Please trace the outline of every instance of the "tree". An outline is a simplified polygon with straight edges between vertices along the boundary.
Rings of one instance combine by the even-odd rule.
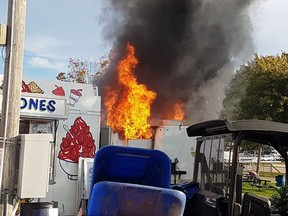
[[[226,97],[223,101],[223,108],[221,112],[222,117],[230,120],[251,119],[267,120],[288,123],[288,54],[283,52],[281,55],[271,56],[259,56],[256,54],[253,61],[249,62],[246,66],[243,65],[236,73],[226,91]],[[249,143],[245,143],[242,149],[251,149],[252,145],[255,149],[259,148],[258,156],[257,173],[259,170],[259,160],[262,150],[261,146]]]
[[[58,80],[67,82],[86,83],[92,83],[93,78],[103,73],[108,66],[110,62],[111,51],[107,57],[102,56],[99,60],[96,61],[82,60],[78,58],[71,58],[69,59],[68,68],[68,72],[59,72],[59,73],[56,78]]]
[[[274,56],[260,57],[256,55],[253,66],[250,73],[248,77],[248,84],[245,95],[241,100],[239,104],[240,110],[239,108],[238,118],[248,119],[246,118],[255,119],[268,120],[287,123],[288,121],[288,61],[288,56],[286,53],[282,53],[281,56]]]
[[[221,112],[222,117],[230,120],[249,119],[253,119],[268,120],[288,123],[288,53],[282,53],[281,55],[271,56],[259,56],[256,54],[253,61],[249,62],[247,66],[242,66],[236,73],[225,93],[226,97],[223,101],[223,108]]]

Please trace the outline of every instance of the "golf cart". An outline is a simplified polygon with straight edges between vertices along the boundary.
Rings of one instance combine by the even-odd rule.
[[[243,120],[230,122],[226,120],[213,120],[195,124],[187,128],[187,134],[191,137],[198,137],[197,141],[194,166],[194,172],[193,181],[198,182],[200,190],[194,196],[191,200],[188,200],[185,215],[222,216],[240,216],[254,215],[269,216],[275,213],[271,206],[269,199],[249,193],[242,194],[242,176],[243,166],[239,161],[239,147],[241,143],[246,142],[269,145],[276,149],[284,159],[286,165],[288,161],[287,155],[288,145],[288,124],[259,120]],[[286,167],[286,180],[287,178],[287,165]],[[224,151],[226,155],[224,158]]]

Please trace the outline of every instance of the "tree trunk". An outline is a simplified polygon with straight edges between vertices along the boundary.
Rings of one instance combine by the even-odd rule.
[[[260,174],[260,164],[262,152],[262,145],[259,145],[258,150],[258,157],[257,161],[256,172],[259,177]]]

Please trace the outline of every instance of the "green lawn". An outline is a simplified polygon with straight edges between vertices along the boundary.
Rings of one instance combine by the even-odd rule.
[[[254,185],[253,189],[251,185],[249,182],[243,182],[242,187],[242,193],[249,192],[260,196],[264,196],[269,198],[273,195],[277,193],[275,190],[275,189],[267,187],[263,187],[259,189],[256,187]],[[267,185],[275,186],[275,182],[268,182]]]
[[[272,188],[266,187],[266,188],[264,187],[260,188],[260,189],[254,186],[253,189],[249,182],[243,182],[242,187],[242,193],[249,192],[257,195],[264,196],[270,198],[272,195],[277,194],[276,190]],[[267,185],[273,186],[277,187],[275,185],[275,176],[278,175],[285,175],[285,173],[266,172],[261,171],[260,172],[260,178],[269,179],[271,179],[271,182],[268,182]]]
[[[261,178],[266,177],[270,177],[275,179],[275,176],[278,175],[285,175],[285,173],[280,173],[270,172],[266,172],[260,171],[260,176]]]

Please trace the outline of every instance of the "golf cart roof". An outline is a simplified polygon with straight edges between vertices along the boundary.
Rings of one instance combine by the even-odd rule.
[[[230,133],[235,134],[246,131],[247,135],[242,139],[264,144],[273,145],[288,145],[288,124],[276,122],[260,120],[243,120],[233,121],[221,120],[217,119],[199,123],[192,125],[186,129],[189,137],[198,136],[209,136],[226,134]]]

